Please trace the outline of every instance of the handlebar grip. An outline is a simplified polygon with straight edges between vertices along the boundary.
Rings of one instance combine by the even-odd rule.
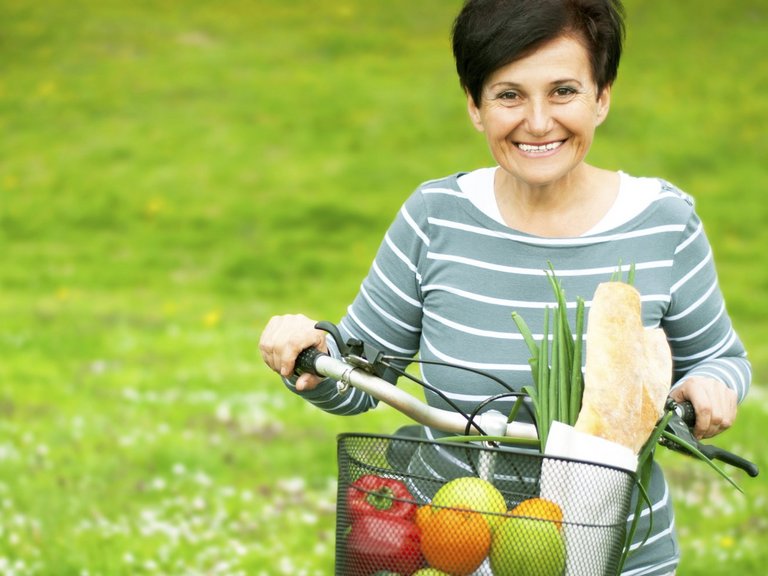
[[[712,445],[702,445],[700,448],[701,452],[710,459],[716,459],[745,471],[750,477],[754,477],[758,476],[759,472],[757,465],[739,456],[728,451]]]
[[[318,357],[327,355],[316,348],[311,347],[300,352],[295,361],[294,373],[298,376],[305,373],[309,373],[320,376],[316,370],[315,363]]]
[[[745,471],[749,476],[754,477],[758,476],[759,472],[757,465],[731,452],[713,445],[705,444],[697,442],[697,448],[706,456],[712,460],[716,459]],[[693,405],[689,400],[676,404],[674,409],[676,413],[691,430],[696,424],[696,414]]]
[[[696,414],[693,405],[690,401],[684,401],[675,405],[675,411],[689,428],[694,428],[696,421]]]

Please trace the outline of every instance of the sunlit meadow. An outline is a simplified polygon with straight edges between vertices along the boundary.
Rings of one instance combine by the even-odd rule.
[[[423,180],[490,163],[485,143],[469,126],[448,49],[448,29],[461,0],[256,0],[125,2],[114,0],[4,0],[0,5],[0,558],[2,575],[326,575],[333,572],[336,434],[343,431],[391,432],[405,420],[386,407],[349,419],[327,416],[286,392],[260,362],[255,344],[269,315],[293,310],[336,321],[352,298],[399,203]],[[629,36],[609,119],[599,132],[592,161],[639,175],[662,175],[694,195],[712,241],[729,309],[754,362],[756,385],[735,426],[716,442],[767,467],[762,433],[767,414],[768,230],[765,87],[768,83],[768,7],[763,0],[627,0]],[[762,574],[768,564],[766,482],[731,471],[745,493],[739,494],[705,468],[678,455],[661,453],[672,482],[684,558],[679,575]]]

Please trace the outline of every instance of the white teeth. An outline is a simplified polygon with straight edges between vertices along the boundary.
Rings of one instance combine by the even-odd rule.
[[[562,143],[562,140],[558,142],[554,142],[539,146],[520,143],[518,146],[522,151],[527,152],[543,152],[553,150],[559,147]]]

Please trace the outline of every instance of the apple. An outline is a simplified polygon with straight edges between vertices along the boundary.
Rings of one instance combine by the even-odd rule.
[[[437,492],[432,501],[432,506],[443,507],[461,508],[489,514],[482,514],[493,530],[503,520],[507,510],[507,506],[504,497],[499,490],[488,481],[478,477],[467,476],[454,479],[443,485]]]
[[[451,575],[435,568],[427,567],[429,568],[423,568],[412,574],[411,576],[449,576]]]
[[[564,572],[566,552],[563,537],[557,523],[544,520],[513,516],[503,520],[493,533],[489,555],[490,563],[494,576],[562,576]]]

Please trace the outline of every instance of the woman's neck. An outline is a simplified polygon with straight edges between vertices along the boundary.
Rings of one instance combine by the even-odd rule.
[[[579,170],[572,171],[566,178],[546,185],[533,187],[515,179],[501,168],[497,168],[494,185],[496,200],[502,217],[507,225],[517,230],[533,235],[545,237],[574,237],[579,236],[591,229],[608,211],[618,195],[620,178],[618,173],[583,164]]]

